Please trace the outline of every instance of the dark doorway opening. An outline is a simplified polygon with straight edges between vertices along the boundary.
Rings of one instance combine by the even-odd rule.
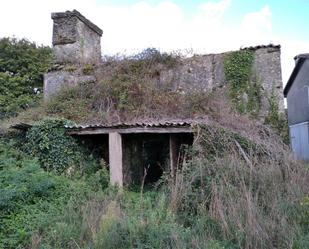
[[[148,185],[157,182],[162,176],[167,167],[168,153],[168,143],[167,139],[154,139],[152,140],[144,141],[143,144],[143,164],[144,180],[144,184]]]

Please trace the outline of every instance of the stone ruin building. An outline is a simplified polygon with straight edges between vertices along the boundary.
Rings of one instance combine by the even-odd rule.
[[[59,13],[52,13],[51,18],[54,20],[52,41],[54,58],[54,64],[50,70],[44,77],[44,99],[46,100],[61,89],[61,87],[78,84],[79,82],[86,83],[93,82],[96,80],[94,76],[84,72],[83,68],[86,66],[91,67],[99,65],[101,62],[101,38],[103,31],[98,27],[83,16],[78,11],[74,10],[72,12],[68,11]]]
[[[158,180],[166,169],[173,175],[179,158],[180,147],[192,144],[193,138],[191,126],[196,120],[180,120],[168,122],[164,121],[155,123],[125,123],[112,125],[92,124],[94,125],[67,127],[71,135],[91,138],[104,147],[103,158],[109,163],[110,179],[112,184],[117,184],[121,186],[142,182],[146,168],[149,171],[145,180],[150,183]],[[52,18],[54,22],[53,31],[53,38],[54,64],[44,78],[44,98],[46,102],[62,88],[80,83],[85,84],[96,81],[95,74],[90,70],[83,70],[87,67],[96,68],[101,66],[101,49],[100,40],[103,33],[101,29],[87,19],[77,11],[73,10],[59,13],[53,13]],[[182,63],[171,69],[163,69],[158,78],[161,83],[169,82],[174,90],[181,89],[186,91],[197,90],[208,92],[213,89],[222,87],[227,84],[224,74],[224,57],[230,52],[218,54],[199,55],[183,59]],[[260,115],[265,118],[269,110],[269,97],[275,96],[280,112],[284,112],[280,55],[280,46],[269,45],[246,48],[254,52],[254,60],[252,68],[252,75],[260,82],[262,90]]]

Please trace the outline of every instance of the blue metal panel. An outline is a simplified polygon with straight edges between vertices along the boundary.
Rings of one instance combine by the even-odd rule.
[[[308,122],[303,122],[305,123],[302,123],[290,126],[290,132],[291,146],[294,153],[298,159],[309,160],[309,126]]]

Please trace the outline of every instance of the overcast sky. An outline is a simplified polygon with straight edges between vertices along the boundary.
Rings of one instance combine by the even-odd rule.
[[[282,60],[283,80],[285,84],[294,66],[293,58],[296,54],[309,52],[309,0],[253,0],[249,1],[241,0],[189,0],[185,1],[175,0],[151,0],[147,1],[135,0],[118,0],[112,1],[98,0],[0,0],[0,37],[14,36],[18,38],[26,38],[39,44],[51,45],[52,29],[52,21],[50,17],[51,12],[59,12],[76,9],[97,25],[103,30],[102,49],[102,54],[133,53],[148,47],[155,47],[162,51],[187,50],[192,50],[196,53],[215,53],[238,49],[242,47],[273,43],[282,45]]]

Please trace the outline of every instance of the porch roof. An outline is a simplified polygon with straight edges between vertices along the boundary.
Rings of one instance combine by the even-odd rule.
[[[192,127],[194,123],[200,123],[195,120],[191,120],[185,119],[187,120],[177,120],[159,121],[149,122],[145,121],[137,122],[133,122],[127,123],[127,122],[111,124],[100,124],[80,125],[66,126],[69,134],[74,135],[88,135],[103,134],[107,134],[115,132],[122,134],[150,133],[193,133]]]
[[[94,124],[84,124],[66,125],[65,127],[69,135],[86,135],[107,134],[115,132],[122,134],[150,133],[193,133],[193,129],[192,127],[196,124],[207,124],[208,120],[205,118],[200,118],[198,119],[186,119],[170,120],[148,121],[125,122],[121,122],[109,124],[104,124],[100,123]],[[27,130],[33,126],[30,124],[21,123],[10,126],[12,128],[22,130]]]

